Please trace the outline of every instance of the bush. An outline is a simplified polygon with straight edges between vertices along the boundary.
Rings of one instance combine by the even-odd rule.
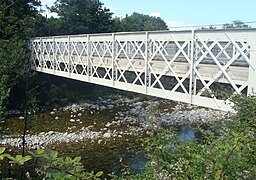
[[[214,131],[199,129],[202,135],[200,138],[196,138],[192,140],[187,140],[181,139],[173,132],[160,128],[153,134],[145,140],[145,148],[148,153],[148,157],[150,160],[145,169],[144,173],[127,176],[124,176],[120,179],[254,179],[256,176],[256,153],[255,155],[256,143],[255,125],[256,119],[256,97],[240,97],[242,96],[234,98],[235,108],[237,110],[237,114],[233,118],[231,122],[225,121],[220,125],[218,129]]]
[[[9,163],[12,164],[16,165],[20,168],[24,168],[24,166],[29,162],[33,161],[32,165],[35,169],[36,175],[37,176],[32,178],[35,179],[41,178],[45,179],[49,179],[60,180],[66,179],[69,180],[86,179],[90,179],[97,180],[102,176],[103,172],[101,171],[95,174],[92,172],[86,172],[81,162],[80,163],[81,157],[77,157],[73,158],[68,157],[62,158],[64,157],[58,157],[58,152],[54,151],[48,154],[43,150],[39,149],[34,151],[30,151],[28,155],[23,157],[22,155],[17,155],[14,157],[7,153],[4,153],[5,149],[6,148],[0,147],[0,160],[4,160],[4,158],[8,158],[9,159]],[[29,173],[26,173],[26,176],[29,176]],[[20,173],[24,173],[22,169]],[[19,174],[15,174],[16,177]],[[24,174],[21,174],[21,176],[24,176]]]

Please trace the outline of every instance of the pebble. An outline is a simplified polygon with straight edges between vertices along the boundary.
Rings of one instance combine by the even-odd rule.
[[[56,115],[55,120],[58,120],[60,118],[57,116]]]
[[[111,123],[109,122],[104,126],[109,127],[111,126]]]
[[[75,122],[75,120],[74,119],[70,119],[70,122]]]
[[[56,143],[57,142],[73,142],[71,141],[77,142],[84,139],[89,139],[93,140],[94,139],[98,139],[100,136],[100,132],[95,132],[90,130],[86,128],[81,128],[78,132],[70,133],[65,132],[65,133],[58,132],[52,131],[46,132],[42,132],[36,135],[32,135],[28,134],[26,137],[26,142],[29,148],[32,149],[44,148],[45,146]],[[9,145],[19,147],[21,147],[22,142],[19,138],[15,138],[7,137],[7,138],[0,140],[1,145]]]
[[[19,120],[24,120],[25,119],[22,115],[21,117],[20,115]]]
[[[108,109],[113,109],[114,107],[114,105],[110,104],[108,105],[107,106]]]
[[[82,113],[78,113],[77,116],[80,117],[82,116]]]
[[[112,136],[113,135],[109,132],[105,133],[103,135],[104,138],[111,138]]]
[[[49,113],[52,115],[54,115],[56,113],[53,111]]]

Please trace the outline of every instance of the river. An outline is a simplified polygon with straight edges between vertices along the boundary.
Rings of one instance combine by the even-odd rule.
[[[42,148],[48,151],[53,150],[57,150],[61,156],[81,156],[84,167],[89,171],[104,171],[105,174],[112,172],[119,174],[123,168],[128,166],[134,172],[141,172],[147,160],[146,155],[141,145],[143,138],[147,137],[157,126],[161,125],[167,128],[175,126],[178,130],[178,133],[181,138],[192,138],[196,137],[196,132],[192,126],[196,123],[205,124],[222,119],[228,113],[193,106],[162,99],[140,97],[130,98],[118,95],[113,95],[109,96],[101,97],[93,101],[88,100],[77,104],[73,104],[60,108],[29,115],[29,119],[27,135],[27,149],[33,149]],[[0,143],[5,146],[9,146],[10,150],[14,147],[21,147],[21,135],[23,130],[24,118],[20,115],[13,115],[8,120],[6,124],[6,136]]]

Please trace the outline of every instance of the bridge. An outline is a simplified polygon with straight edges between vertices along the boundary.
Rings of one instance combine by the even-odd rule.
[[[36,37],[31,39],[30,46],[31,53],[30,60],[31,69],[40,72],[87,82],[110,87],[168,99],[226,111],[231,111],[231,105],[230,98],[235,94],[244,94],[248,95],[253,94],[256,89],[256,29],[238,29],[236,30],[198,30],[176,31],[133,32],[98,34],[89,34],[43,37]]]

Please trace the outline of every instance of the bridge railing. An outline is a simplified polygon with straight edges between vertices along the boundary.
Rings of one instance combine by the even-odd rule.
[[[238,30],[209,30],[175,31],[145,32],[99,34],[78,35],[47,37],[39,37],[31,39],[31,68],[37,71],[107,86],[116,88],[170,99],[217,109],[230,110],[229,99],[233,94],[252,94],[256,88],[256,29]]]

